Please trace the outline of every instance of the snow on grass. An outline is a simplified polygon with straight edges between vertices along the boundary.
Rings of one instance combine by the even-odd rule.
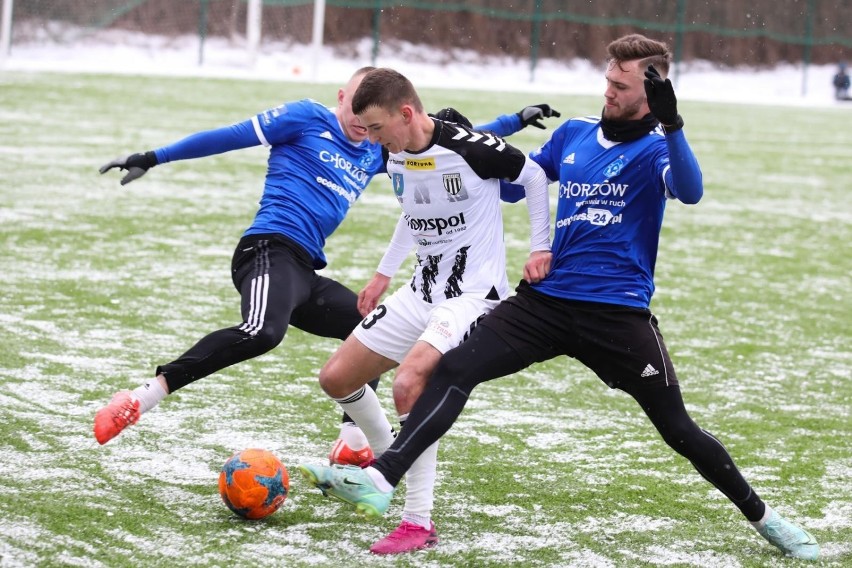
[[[754,566],[786,562],[754,533],[728,501],[663,444],[629,396],[610,390],[585,368],[565,357],[477,388],[459,421],[442,442],[435,516],[442,542],[436,549],[403,558],[377,558],[367,552],[368,545],[395,528],[402,510],[402,488],[385,518],[368,524],[306,484],[295,471],[296,463],[322,463],[335,434],[339,411],[320,391],[315,374],[339,343],[292,331],[275,351],[182,388],[111,443],[99,447],[91,435],[93,413],[119,388],[133,388],[209,331],[236,323],[239,299],[228,278],[231,250],[255,209],[263,173],[263,154],[158,168],[127,189],[96,173],[99,163],[136,146],[164,143],[198,124],[188,109],[138,130],[122,128],[129,116],[113,98],[78,105],[117,116],[99,120],[89,117],[48,132],[26,128],[33,139],[0,154],[16,164],[0,213],[7,254],[0,261],[4,282],[0,368],[0,423],[4,436],[0,466],[0,565],[29,566],[47,563],[95,566],[127,564],[221,566],[233,564],[424,566],[499,565],[600,567],[641,565]],[[697,110],[688,123],[706,149],[701,159],[713,187],[696,209],[670,206],[664,231],[655,304],[693,418],[726,443],[748,479],[777,509],[818,532],[828,567],[848,563],[852,522],[849,491],[852,475],[848,444],[850,357],[845,321],[850,273],[841,246],[848,242],[850,213],[841,174],[818,167],[811,172],[776,148],[766,169],[724,152],[729,135],[717,138]],[[233,451],[260,446],[275,452],[291,471],[291,493],[281,510],[265,521],[250,524],[229,513],[215,489],[220,467]],[[329,277],[361,284],[370,277],[399,210],[385,180],[368,191],[329,246]],[[525,258],[524,206],[506,207],[507,243],[514,258]],[[46,114],[63,99],[58,92],[30,101]],[[335,79],[349,74],[354,61],[334,61]],[[33,113],[1,109],[10,124]],[[152,79],[149,86],[162,98],[172,89]],[[379,397],[390,408],[390,391],[385,380]],[[732,124],[760,114],[752,110],[732,117]],[[76,89],[92,82],[67,75]],[[220,116],[199,115],[211,128]],[[234,111],[237,120],[259,109]],[[56,157],[73,169],[55,169]]]

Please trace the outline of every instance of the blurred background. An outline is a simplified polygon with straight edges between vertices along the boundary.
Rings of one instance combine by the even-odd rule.
[[[300,80],[322,80],[321,68],[332,58],[382,66],[390,55],[404,55],[406,63],[426,59],[445,66],[494,59],[519,63],[524,80],[534,84],[550,62],[601,64],[608,41],[636,31],[669,42],[674,54],[673,80],[692,70],[747,68],[759,72],[781,67],[797,69],[794,90],[804,97],[815,84],[828,93],[832,75],[839,66],[852,59],[852,0],[760,0],[738,1],[683,0],[470,0],[462,1],[313,0],[0,0],[3,4],[3,24],[0,39],[0,64],[42,45],[65,49],[65,59],[95,43],[100,46],[143,45],[148,51],[175,48],[191,51],[194,64],[202,68],[216,61],[213,52],[224,46],[243,55],[230,63],[247,70],[256,68],[264,54],[290,52],[293,56],[276,66]],[[809,83],[810,66],[825,68]]]

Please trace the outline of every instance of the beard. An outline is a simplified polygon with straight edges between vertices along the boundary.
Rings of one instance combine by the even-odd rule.
[[[616,107],[604,107],[602,114],[602,117],[613,121],[623,121],[641,118],[640,110],[646,100],[643,98],[628,105]]]

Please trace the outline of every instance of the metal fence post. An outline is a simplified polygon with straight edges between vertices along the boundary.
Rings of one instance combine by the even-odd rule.
[[[198,26],[199,40],[198,65],[202,67],[204,59],[204,45],[207,33],[208,0],[200,0],[199,22]]]
[[[535,71],[537,66],[538,54],[538,50],[540,39],[540,27],[542,0],[535,0],[533,17],[532,22],[531,36],[530,71],[530,83],[534,82],[535,78]]]
[[[4,66],[5,62],[11,51],[11,34],[13,11],[13,0],[3,0],[2,11],[2,21],[0,21],[0,67]]]
[[[382,7],[382,0],[376,0],[372,21],[372,27],[373,43],[371,57],[371,65],[376,67],[380,40],[380,27]]]
[[[805,23],[804,38],[803,61],[802,89],[801,93],[803,97],[807,95],[807,72],[811,57],[811,49],[813,42],[813,32],[814,6],[815,0],[808,0],[807,5]]]
[[[319,65],[319,58],[322,48],[324,39],[325,0],[314,0],[312,35],[312,57],[313,61],[312,70],[312,76],[315,83],[318,79]]]
[[[677,6],[675,39],[674,52],[673,56],[675,73],[673,82],[675,87],[677,87],[680,73],[679,72],[680,63],[683,57],[683,48],[685,28],[685,17],[687,0],[678,0]]]

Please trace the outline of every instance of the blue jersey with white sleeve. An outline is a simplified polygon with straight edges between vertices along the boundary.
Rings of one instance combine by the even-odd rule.
[[[374,174],[383,168],[380,146],[365,141],[354,143],[347,139],[334,112],[316,102],[305,100],[285,104],[257,115],[252,122],[262,143],[270,148],[267,176],[259,210],[252,225],[244,234],[278,233],[286,235],[305,247],[315,260],[315,269],[327,265],[323,250],[326,239],[342,222],[349,209],[361,195]],[[296,186],[302,191],[292,191]]]
[[[352,142],[346,137],[333,110],[314,101],[306,99],[287,103],[260,113],[251,119],[231,126],[192,135],[176,143],[155,151],[159,163],[199,157],[262,144],[270,149],[267,173],[259,209],[251,226],[245,231],[244,235],[271,233],[284,235],[302,246],[312,258],[316,270],[327,265],[323,249],[327,238],[340,224],[351,206],[360,197],[373,175],[384,170],[381,147],[368,141]]]
[[[636,140],[618,143],[604,138],[598,117],[573,118],[556,129],[548,142],[531,154],[532,159],[542,166],[550,180],[559,182],[551,272],[533,287],[538,291],[558,298],[648,308],[654,289],[654,272],[660,231],[667,199],[677,198],[686,203],[697,203],[703,192],[700,168],[681,130],[666,135],[660,127]]]

